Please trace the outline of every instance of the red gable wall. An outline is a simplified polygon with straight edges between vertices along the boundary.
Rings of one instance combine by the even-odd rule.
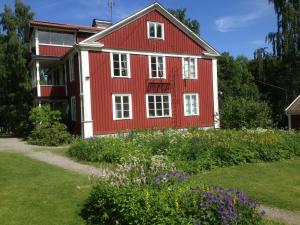
[[[98,41],[105,45],[105,48],[123,49],[143,51],[175,53],[198,55],[204,52],[205,50],[195,42],[161,14],[155,10],[140,18],[133,22],[106,36]],[[164,24],[165,40],[153,39],[148,39],[147,34],[147,21],[159,22]]]

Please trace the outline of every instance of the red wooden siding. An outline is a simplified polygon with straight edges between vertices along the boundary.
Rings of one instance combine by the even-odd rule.
[[[76,39],[78,40],[76,40],[77,42],[78,43],[84,40],[93,35],[93,33],[77,33]]]
[[[197,44],[167,19],[157,11],[153,11],[129,24],[110,34],[106,36],[98,41],[105,45],[105,48],[123,49],[144,51],[176,53],[191,54],[197,55],[203,53],[205,50]],[[165,40],[152,39],[148,39],[147,34],[147,21],[159,22],[164,24]]]
[[[67,77],[67,81],[68,97],[68,101],[70,108],[71,106],[71,97],[74,96],[76,97],[76,109],[77,107],[76,114],[76,121],[72,121],[72,126],[71,128],[75,133],[80,134],[81,132],[81,121],[80,96],[80,92],[79,73],[79,68],[78,55],[77,53],[74,57],[74,64],[75,80],[71,82],[70,83],[69,70],[69,61],[66,61]]]
[[[45,86],[41,85],[41,96],[44,97],[64,97],[65,95],[65,87],[63,86]]]
[[[300,130],[300,115],[292,115],[291,117],[291,121],[292,129],[299,130]]]
[[[39,45],[39,55],[42,56],[56,56],[61,57],[65,55],[71,48],[70,47],[58,46],[41,45]]]
[[[137,128],[149,128],[153,127],[162,128],[168,127],[181,128],[200,126],[213,126],[213,102],[212,79],[212,65],[211,60],[203,59],[198,60],[198,80],[182,80],[182,58],[178,57],[166,57],[166,63],[167,79],[160,84],[150,83],[149,77],[148,60],[148,56],[142,55],[130,55],[131,67],[131,79],[111,78],[110,63],[109,53],[97,52],[89,52],[90,66],[91,88],[91,95],[92,111],[94,134],[115,133],[121,131],[126,131]],[[157,92],[171,93],[173,117],[169,118],[154,118],[148,119],[146,112],[146,94]],[[132,93],[132,106],[133,120],[113,121],[112,105],[112,93]],[[183,93],[198,93],[200,102],[200,116],[185,117],[183,106]]]

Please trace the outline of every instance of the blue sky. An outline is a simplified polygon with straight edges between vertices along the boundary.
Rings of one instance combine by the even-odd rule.
[[[187,1],[179,0],[159,0],[160,3],[167,8],[187,8],[187,13],[190,18],[199,20],[201,27],[201,37],[212,45],[220,52],[228,51],[233,56],[243,55],[252,58],[254,50],[258,48],[267,46],[264,41],[267,33],[276,30],[276,19],[273,6],[268,4],[268,0],[191,0]],[[22,0],[29,5],[36,14],[35,19],[56,22],[70,23],[86,25],[90,25],[93,18],[106,19],[110,19],[110,14],[108,8],[108,0]],[[138,10],[149,5],[156,1],[150,0],[115,0],[113,15],[113,23],[117,22],[123,18],[134,13]],[[0,0],[1,12],[5,4],[13,5],[14,0]]]

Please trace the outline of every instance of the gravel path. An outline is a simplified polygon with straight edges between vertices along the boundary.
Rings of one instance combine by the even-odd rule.
[[[48,149],[52,149],[48,147],[44,147],[28,145],[27,143],[16,138],[0,138],[0,151],[11,152],[16,152],[21,153],[31,158],[48,163],[49,164],[57,166],[75,172],[87,175],[102,177],[109,176],[109,171],[91,166],[78,163],[66,157],[57,155],[53,153],[48,150],[38,151],[36,150],[42,150],[43,148]]]
[[[16,152],[21,153],[31,158],[48,163],[49,164],[64,168],[64,169],[87,175],[102,177],[108,176],[110,174],[108,170],[102,169],[87,165],[81,164],[63,156],[60,156],[49,151],[50,147],[43,147],[48,150],[38,151],[44,148],[42,147],[29,145],[23,141],[19,139],[15,138],[0,138],[0,151],[11,152]],[[266,212],[266,216],[272,219],[279,220],[285,223],[292,225],[300,225],[300,212],[294,212],[276,208],[269,207],[264,205],[260,208]]]

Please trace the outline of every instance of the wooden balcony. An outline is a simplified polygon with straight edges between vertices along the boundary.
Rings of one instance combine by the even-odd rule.
[[[52,98],[66,97],[65,88],[65,86],[63,85],[42,85],[40,86],[41,92],[41,97],[48,97]]]

